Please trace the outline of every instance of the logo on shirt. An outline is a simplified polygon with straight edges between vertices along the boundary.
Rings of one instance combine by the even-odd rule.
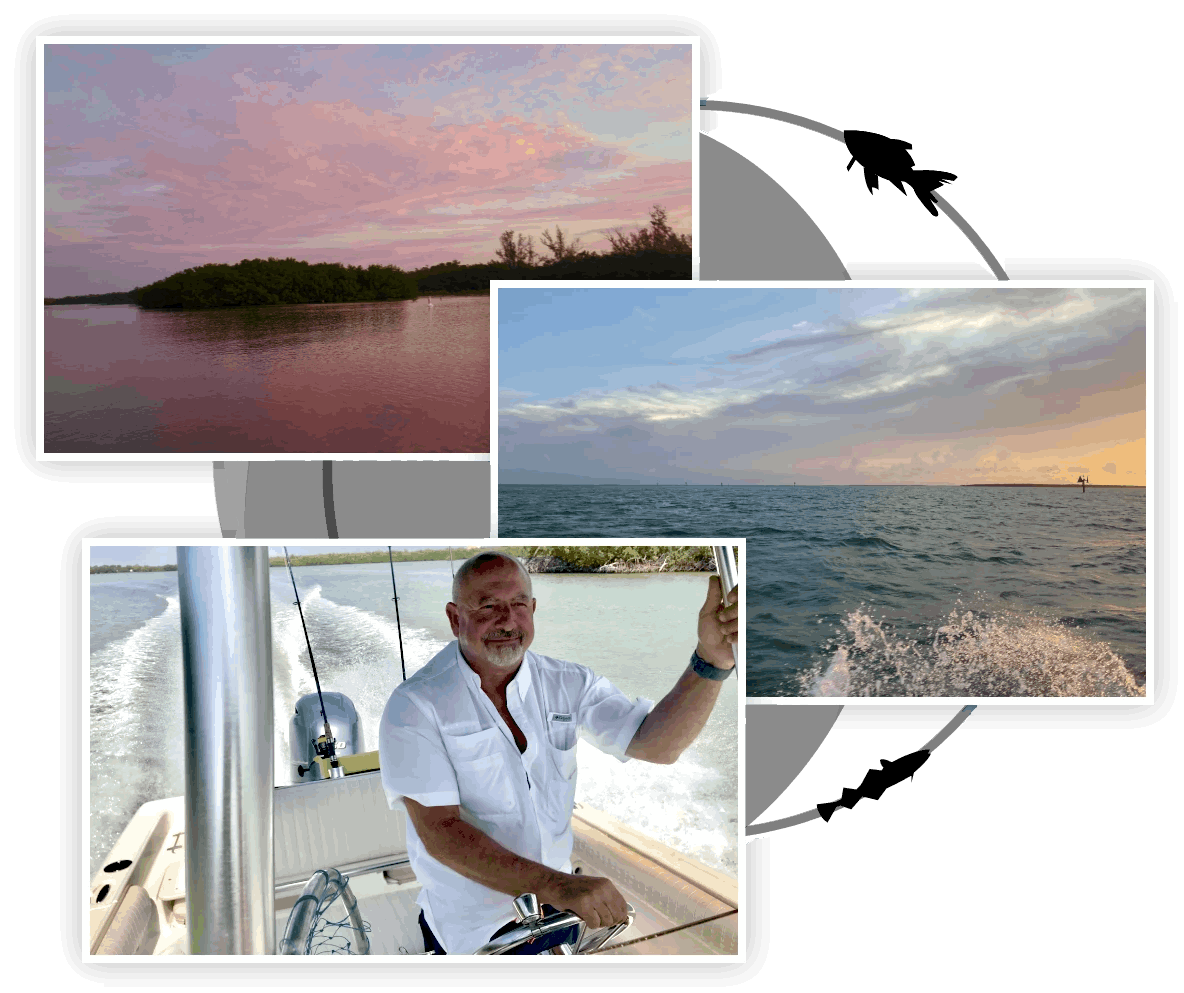
[[[572,715],[569,713],[552,713],[550,716],[551,722],[568,723],[572,722]]]

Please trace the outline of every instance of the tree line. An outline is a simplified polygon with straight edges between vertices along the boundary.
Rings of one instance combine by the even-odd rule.
[[[494,258],[485,263],[465,264],[455,260],[406,272],[395,265],[350,266],[337,263],[311,263],[290,258],[247,259],[234,264],[214,263],[194,267],[128,292],[45,298],[45,304],[134,304],[146,309],[189,309],[286,304],[365,302],[411,299],[423,294],[488,293],[490,280],[539,279],[689,279],[691,275],[691,238],[670,229],[665,209],[655,204],[648,225],[628,233],[616,227],[608,233],[609,249],[601,254],[584,249],[579,238],[570,239],[557,224],[554,233],[544,229],[537,249],[533,237],[511,230],[502,231]]]
[[[637,571],[654,572],[715,571],[713,548],[705,546],[614,546],[590,545],[586,546],[562,546],[508,547],[504,549],[522,560],[532,572],[552,572]]]
[[[361,562],[389,562],[385,548],[379,552],[329,552],[318,555],[291,555],[292,568],[299,566],[351,566]],[[428,548],[418,552],[390,552],[391,558],[396,562],[428,562],[442,559],[448,560],[449,548]],[[175,563],[171,566],[90,566],[90,573],[158,573],[177,572]],[[453,561],[460,562],[477,553],[477,546],[465,548],[452,548]],[[285,566],[284,555],[270,555],[268,561],[269,566]]]
[[[177,564],[159,565],[91,565],[90,574],[132,573],[149,572],[177,571]]]
[[[710,571],[715,568],[712,548],[704,546],[591,546],[507,546],[501,549],[515,555],[534,571],[592,571],[601,567],[634,567],[644,571]],[[329,552],[290,556],[292,567],[330,565],[388,563],[388,551],[383,549],[367,552]],[[482,550],[480,545],[447,549],[438,548],[409,551],[393,551],[390,555],[397,562],[453,560],[457,564]],[[90,574],[177,571],[177,564],[160,565],[91,565]],[[284,556],[270,556],[270,567],[285,567]]]

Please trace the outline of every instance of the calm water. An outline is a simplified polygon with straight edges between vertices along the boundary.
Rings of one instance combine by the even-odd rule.
[[[747,675],[749,696],[1130,696],[1146,692],[1146,491],[1134,489],[918,487],[628,486],[509,486],[499,487],[499,534],[503,537],[584,536],[588,537],[729,536],[747,537]]]
[[[489,297],[481,296],[390,302],[267,307],[197,311],[147,311],[131,306],[53,306],[45,308],[45,448],[57,453],[227,452],[260,453],[485,452],[489,450]]]
[[[181,651],[176,573],[91,575],[91,869],[93,873],[137,808],[145,801],[183,794]],[[707,582],[706,575],[534,576],[538,607],[534,650],[588,665],[630,695],[659,700],[686,667]],[[737,863],[737,681],[728,680],[704,733],[674,767],[620,762],[584,741],[579,742],[577,800],[598,808],[681,851],[735,875]],[[401,679],[398,639],[387,564],[299,567],[296,573],[323,688],[346,692],[360,712],[365,749],[377,748],[377,725],[388,696]],[[315,689],[287,571],[272,568],[276,783],[289,782],[288,723],[298,697]],[[452,640],[443,607],[450,597],[451,572],[448,562],[396,563],[404,655],[409,676]]]

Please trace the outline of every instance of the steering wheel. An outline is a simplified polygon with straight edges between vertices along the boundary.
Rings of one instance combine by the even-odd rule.
[[[543,917],[535,894],[527,893],[514,899],[515,915],[519,926],[493,939],[474,953],[479,955],[508,953],[527,943],[576,926],[577,932],[574,943],[564,942],[549,949],[545,954],[588,954],[602,947],[605,943],[631,926],[635,915],[632,905],[627,904],[627,921],[589,931],[585,922],[572,911],[563,911]]]

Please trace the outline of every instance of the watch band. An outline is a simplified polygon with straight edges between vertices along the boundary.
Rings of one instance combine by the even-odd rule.
[[[695,673],[703,678],[715,681],[722,681],[728,678],[735,670],[735,666],[726,669],[718,667],[701,657],[695,649],[692,654],[690,661]]]

